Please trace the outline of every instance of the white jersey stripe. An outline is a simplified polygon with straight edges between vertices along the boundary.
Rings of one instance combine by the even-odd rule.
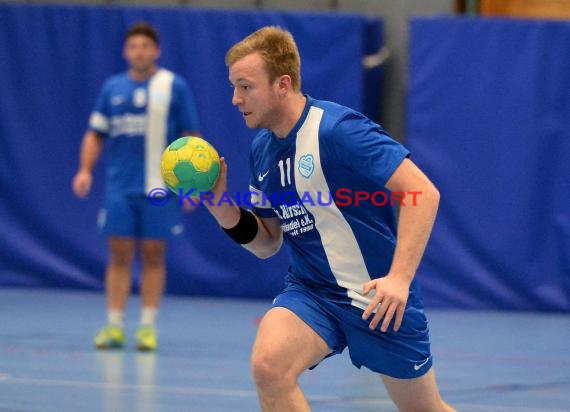
[[[172,85],[174,78],[174,74],[168,70],[160,69],[153,77],[149,84],[149,88],[147,110],[147,122],[145,138],[145,190],[148,194],[152,189],[160,187],[164,189],[164,183],[160,172],[160,168],[162,153],[166,146],[167,142],[167,130],[168,118],[172,94]]]
[[[109,130],[109,121],[107,117],[101,113],[99,112],[93,112],[90,117],[89,122],[89,126],[93,129],[101,133],[107,133]]]
[[[346,288],[349,296],[352,300],[351,304],[362,309],[366,308],[370,302],[370,298],[363,296],[360,292],[363,284],[371,279],[366,267],[361,251],[354,234],[350,226],[334,202],[328,206],[312,205],[307,201],[303,206],[315,217],[315,227],[321,237],[324,250],[331,270],[339,286]],[[294,164],[296,189],[299,196],[309,192],[312,199],[317,199],[317,193],[331,193],[321,166],[319,142],[319,128],[323,113],[323,109],[312,106],[303,125],[297,134],[295,160]],[[304,177],[307,173],[306,161],[301,163],[301,158],[313,155],[312,171],[308,177]],[[302,175],[301,173],[301,164],[305,165]]]

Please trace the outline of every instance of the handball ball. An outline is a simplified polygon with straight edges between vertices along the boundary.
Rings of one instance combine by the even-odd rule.
[[[181,189],[185,193],[195,188],[194,192],[203,192],[208,191],[216,184],[220,169],[220,160],[217,152],[212,145],[202,138],[191,136],[179,138],[170,144],[163,153],[161,164],[161,174],[168,188],[175,193],[179,195]]]

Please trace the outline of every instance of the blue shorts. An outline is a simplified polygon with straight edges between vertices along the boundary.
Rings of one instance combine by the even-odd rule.
[[[353,364],[359,368],[364,366],[371,370],[394,378],[405,379],[421,377],[432,367],[432,358],[430,348],[428,324],[422,307],[418,308],[411,305],[409,300],[399,332],[394,332],[391,324],[387,332],[379,331],[380,325],[374,330],[369,330],[369,321],[362,319],[362,309],[346,304],[332,302],[321,297],[300,284],[290,284],[274,300],[273,307],[283,307],[289,309],[314,330],[328,345],[333,351],[329,356],[341,353],[347,346]]]
[[[101,233],[108,236],[117,236],[156,239],[163,239],[182,232],[181,213],[179,204],[172,200],[161,206],[153,205],[145,195],[116,195],[105,198],[103,208],[99,211],[98,225]]]

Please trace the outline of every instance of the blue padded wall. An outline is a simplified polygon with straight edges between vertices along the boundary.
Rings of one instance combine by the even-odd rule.
[[[105,78],[125,68],[122,53],[123,36],[129,24],[146,19],[156,26],[161,34],[162,54],[160,64],[181,74],[187,79],[197,98],[204,135],[229,162],[230,192],[248,191],[249,145],[255,132],[246,128],[238,110],[230,104],[232,94],[224,61],[225,53],[234,43],[262,26],[275,23],[289,29],[296,37],[303,59],[302,70],[304,91],[318,98],[334,100],[371,114],[378,111],[367,95],[366,77],[378,81],[362,70],[361,59],[379,40],[381,21],[350,14],[332,14],[206,10],[172,8],[1,5],[0,10],[0,140],[0,285],[10,286],[102,289],[106,254],[105,239],[97,235],[96,219],[102,196],[104,157],[96,172],[94,190],[87,202],[73,198],[69,184],[77,168],[80,142],[91,110]],[[185,217],[186,232],[169,245],[167,289],[168,293],[271,298],[281,288],[288,260],[284,252],[270,260],[260,261],[225,237],[203,207]]]
[[[407,127],[407,140],[413,158],[430,176],[442,193],[441,207],[431,241],[418,275],[424,288],[427,304],[431,306],[485,309],[570,310],[570,52],[570,22],[487,19],[418,18],[411,21],[410,74]]]

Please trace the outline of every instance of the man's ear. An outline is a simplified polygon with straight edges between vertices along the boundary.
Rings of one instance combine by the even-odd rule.
[[[281,75],[278,80],[279,93],[283,98],[291,88],[292,87],[291,78],[289,75]]]

